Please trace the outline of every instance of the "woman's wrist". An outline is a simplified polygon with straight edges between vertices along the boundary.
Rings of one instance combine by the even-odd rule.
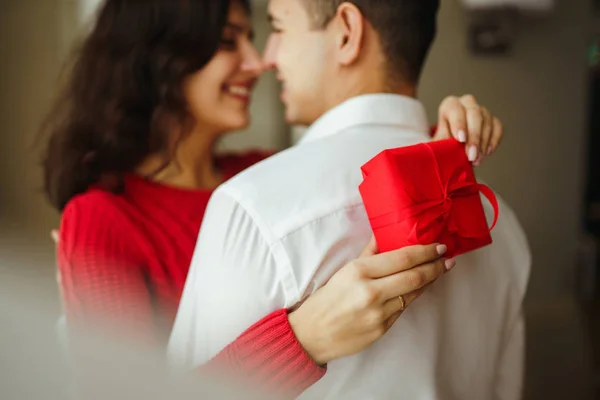
[[[297,340],[309,357],[318,365],[322,367],[325,367],[327,363],[333,359],[328,353],[329,346],[323,346],[323,340],[318,338],[320,329],[314,325],[313,319],[306,316],[301,307],[298,309],[289,313],[288,314],[288,320],[291,328]]]

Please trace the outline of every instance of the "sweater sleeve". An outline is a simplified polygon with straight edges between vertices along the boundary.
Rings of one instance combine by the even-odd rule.
[[[239,376],[270,390],[295,397],[321,379],[326,374],[326,369],[317,365],[304,350],[294,334],[289,323],[287,309],[281,309],[270,314],[250,327],[233,342],[226,347],[201,370],[217,370]]]
[[[152,303],[142,264],[131,239],[131,227],[117,209],[103,193],[89,193],[71,201],[63,212],[58,251],[58,266],[60,272],[64,306],[69,325],[95,327],[100,323],[109,324],[101,327],[120,334],[154,342],[156,329],[153,314]]]

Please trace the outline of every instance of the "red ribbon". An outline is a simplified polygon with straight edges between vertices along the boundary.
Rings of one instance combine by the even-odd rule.
[[[408,222],[413,225],[409,237],[416,239],[409,242],[427,244],[436,242],[445,231],[450,233],[453,237],[458,236],[463,238],[476,239],[486,236],[496,225],[499,213],[499,206],[496,196],[490,188],[470,179],[467,168],[471,168],[469,163],[454,166],[455,169],[444,184],[435,153],[427,142],[426,146],[432,158],[439,186],[442,194],[441,198],[411,205],[397,212],[390,213],[373,218],[371,222],[374,229],[381,228],[394,223]],[[494,207],[494,220],[488,231],[482,233],[480,229],[469,230],[469,224],[460,229],[452,217],[453,205],[453,200],[462,197],[478,195],[480,191]]]

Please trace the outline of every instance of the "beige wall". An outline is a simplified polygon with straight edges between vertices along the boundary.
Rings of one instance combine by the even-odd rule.
[[[0,153],[4,167],[0,169],[0,214],[3,218],[10,217],[18,217],[28,225],[40,227],[50,223],[53,216],[45,206],[43,199],[38,194],[41,188],[36,150],[33,146],[36,142],[37,129],[47,107],[49,100],[54,95],[54,84],[59,68],[59,40],[60,34],[58,9],[55,1],[19,0],[2,0],[0,4],[0,54],[3,60],[0,64],[0,122],[2,127]]]
[[[53,246],[49,237],[49,230],[58,224],[58,216],[47,205],[41,193],[42,188],[39,167],[39,148],[35,147],[38,127],[55,89],[54,82],[59,70],[60,38],[63,34],[59,24],[60,18],[58,2],[53,0],[1,0],[0,5],[0,102],[0,188],[0,261],[3,267],[14,265],[19,272],[45,278],[51,284],[53,277]],[[54,286],[50,284],[45,289],[54,291]],[[8,258],[14,263],[7,263]]]
[[[500,152],[481,167],[480,176],[501,193],[505,200],[514,207],[527,231],[534,256],[534,266],[529,298],[534,299],[557,296],[557,292],[564,293],[572,288],[582,197],[582,181],[586,118],[586,52],[591,26],[588,19],[591,1],[585,0],[557,1],[557,9],[551,17],[543,19],[521,20],[518,38],[511,55],[496,57],[476,57],[468,53],[466,42],[466,15],[455,0],[443,0],[439,21],[440,25],[439,34],[424,76],[421,95],[428,107],[430,117],[435,117],[435,104],[445,95],[451,93],[475,93],[480,101],[500,116],[506,125],[506,138]]]
[[[4,276],[1,269],[12,268],[14,273],[46,283],[33,291],[41,296],[48,292],[55,300],[54,269],[54,247],[50,239],[49,230],[58,225],[58,215],[47,205],[42,193],[39,164],[38,128],[54,92],[62,53],[61,38],[69,33],[61,27],[60,3],[56,0],[0,0],[0,91],[0,276]],[[56,307],[58,303],[48,306]]]

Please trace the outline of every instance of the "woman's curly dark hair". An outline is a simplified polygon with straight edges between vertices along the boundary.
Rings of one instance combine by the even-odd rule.
[[[190,75],[204,67],[213,56],[219,47],[231,0],[106,0],[97,17],[91,32],[85,39],[77,53],[64,90],[48,117],[42,129],[49,138],[43,161],[45,191],[53,206],[60,210],[75,196],[87,190],[90,185],[109,177],[115,182],[122,182],[123,174],[130,172],[150,154],[164,154],[167,161],[174,149],[170,148],[173,123],[182,128],[191,121],[183,89],[183,82]],[[235,0],[242,2],[249,12],[248,0]],[[116,184],[111,189],[116,191],[120,185]]]

